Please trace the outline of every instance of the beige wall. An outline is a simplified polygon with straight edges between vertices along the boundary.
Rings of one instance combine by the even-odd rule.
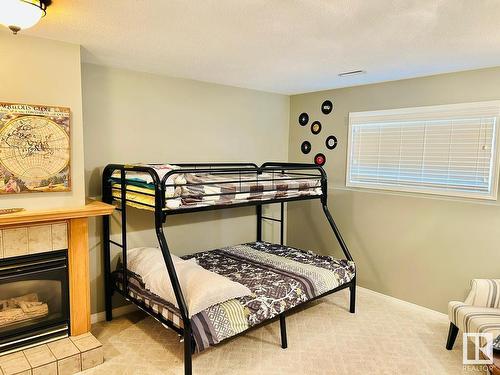
[[[359,284],[367,288],[443,312],[449,300],[464,298],[471,278],[500,277],[500,207],[498,202],[489,203],[407,194],[384,193],[373,190],[352,190],[345,187],[346,150],[349,112],[500,99],[500,68],[493,68],[320,92],[291,96],[289,157],[291,161],[311,161],[316,152],[323,152],[327,158],[326,168],[329,178],[329,200],[332,212],[357,263]],[[317,203],[302,203],[289,206],[288,244],[315,249],[328,254],[341,255]],[[312,135],[308,127],[301,127],[296,120],[302,111],[308,112],[312,121],[317,119],[323,123],[323,131],[317,136]],[[320,105],[325,98],[334,101],[335,109],[328,117],[320,113]],[[337,135],[339,146],[331,151],[324,146],[325,138],[331,134]],[[300,143],[308,138],[314,148],[307,157],[300,152]]]
[[[0,202],[0,208],[21,207],[28,209],[41,209],[83,205],[85,201],[82,114],[80,47],[76,45],[19,35],[15,36],[4,30],[0,35],[0,45],[3,52],[0,61],[0,101],[62,106],[71,108],[72,166],[72,191],[64,193],[37,193],[2,196]]]
[[[218,161],[251,161],[259,163],[269,160],[287,160],[288,149],[289,97],[243,89],[102,67],[95,65],[83,64],[83,92],[86,184],[88,195],[95,196],[100,195],[100,177],[102,169],[107,163]],[[184,254],[198,250],[255,240],[255,224],[254,209],[224,210],[208,213],[182,215],[169,218],[167,228],[168,241],[174,254]],[[100,233],[101,221],[92,221],[90,238],[91,250],[92,312],[103,311],[103,296]],[[158,245],[153,232],[153,214],[130,209],[129,213],[130,223],[130,245]],[[276,236],[276,231],[267,230],[268,240]]]
[[[498,242],[500,237],[500,208],[498,202],[486,203],[417,195],[345,189],[347,118],[349,111],[358,111],[500,99],[500,68],[479,70],[299,95],[291,97],[192,81],[157,76],[84,64],[80,72],[80,46],[0,32],[0,44],[7,52],[0,60],[0,101],[67,106],[72,110],[72,168],[73,189],[72,193],[49,193],[1,197],[0,207],[49,208],[83,204],[86,186],[88,196],[100,195],[100,173],[104,165],[111,162],[194,161],[248,161],[285,160],[310,162],[316,152],[323,151],[328,159],[326,166],[330,180],[330,206],[358,264],[360,285],[443,312],[449,299],[463,299],[471,277],[500,277]],[[171,217],[167,231],[173,252],[180,254],[254,239],[255,222],[252,208]],[[289,204],[288,243],[330,254],[341,255],[316,202]],[[91,220],[92,311],[102,311],[102,273],[99,220]],[[131,211],[130,245],[156,245],[151,229],[153,216],[143,212]],[[308,127],[299,127],[297,117],[303,110],[323,122],[323,132],[317,136],[311,135]],[[336,110],[329,116],[321,115],[319,105],[326,98],[334,100]],[[323,139],[334,133],[340,140],[337,150],[326,151]],[[314,150],[306,157],[300,153],[300,142],[305,139],[311,140]],[[275,228],[266,227],[268,239],[278,240]],[[84,179],[83,138],[85,142],[85,184]],[[83,88],[84,127],[82,123],[82,84]]]

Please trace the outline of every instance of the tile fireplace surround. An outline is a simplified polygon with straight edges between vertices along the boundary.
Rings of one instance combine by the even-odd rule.
[[[61,222],[0,229],[0,259],[52,251],[59,250],[64,250],[68,248],[67,227],[67,222]]]
[[[109,215],[115,207],[99,202],[91,201],[84,207],[45,211],[26,211],[10,214],[0,215],[0,271],[4,277],[0,282],[0,333],[4,333],[0,343],[0,374],[51,374],[68,375],[94,366],[102,362],[102,351],[100,343],[90,334],[90,297],[88,231],[88,217]],[[62,333],[69,338],[54,335],[31,333],[30,327],[43,326],[43,321],[58,311],[60,304],[69,305],[69,322],[66,314],[66,328]],[[44,267],[47,262],[55,263],[53,267],[68,276],[63,277],[54,271],[46,277]],[[52,291],[62,287],[66,294]],[[53,287],[43,287],[43,283],[52,283]],[[22,274],[25,266],[27,277]],[[52,328],[47,325],[46,332]],[[66,278],[67,282],[61,283]]]

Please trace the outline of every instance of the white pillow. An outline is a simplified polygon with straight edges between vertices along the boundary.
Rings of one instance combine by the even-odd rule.
[[[249,288],[239,283],[232,281],[228,278],[207,270],[197,264],[195,258],[186,261],[172,254],[172,259],[187,306],[190,317],[216,304],[232,299],[252,294]],[[127,250],[127,269],[140,275],[147,289],[167,301],[178,307],[163,256],[159,248],[143,247]]]

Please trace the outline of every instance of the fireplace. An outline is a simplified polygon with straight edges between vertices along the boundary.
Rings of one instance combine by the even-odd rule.
[[[67,250],[63,250],[34,255],[22,256],[0,260],[0,354],[69,336],[69,309],[68,264]]]

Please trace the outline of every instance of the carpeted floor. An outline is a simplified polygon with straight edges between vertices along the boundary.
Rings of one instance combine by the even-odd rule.
[[[449,323],[445,315],[396,300],[362,289],[358,289],[357,314],[347,312],[348,292],[344,291],[312,303],[287,318],[288,340],[288,349],[284,350],[280,348],[279,322],[274,322],[194,356],[193,361],[194,374],[206,375],[217,374],[273,374],[349,374],[406,374],[485,374],[471,369],[464,369],[462,362],[462,341],[459,337],[453,351],[447,351],[444,347]],[[136,312],[107,323],[99,323],[93,326],[93,332],[104,345],[105,364],[84,373],[87,374],[183,374],[183,347],[175,333],[141,312]]]

